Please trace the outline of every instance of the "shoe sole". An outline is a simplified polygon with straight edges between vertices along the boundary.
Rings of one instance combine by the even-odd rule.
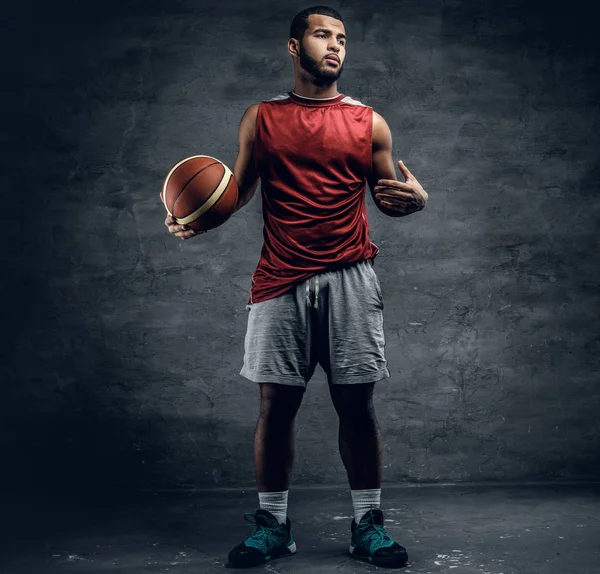
[[[277,556],[266,556],[263,561],[249,564],[237,564],[228,559],[228,563],[231,567],[238,568],[249,568],[259,566],[263,564],[271,562],[279,559],[293,556],[296,552],[297,548],[295,541],[291,546],[286,547],[290,553]]]
[[[390,568],[402,568],[406,566],[408,562],[408,557],[403,563],[398,563],[398,559],[393,557],[388,559],[384,558],[379,558],[373,559],[369,556],[363,556],[354,553],[355,548],[353,545],[349,545],[349,554],[354,558],[361,561],[377,566],[385,567]]]

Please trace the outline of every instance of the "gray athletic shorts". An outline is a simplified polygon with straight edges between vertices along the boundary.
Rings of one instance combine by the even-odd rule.
[[[390,376],[384,354],[383,301],[380,284],[370,259],[345,268],[320,273],[298,284],[289,291],[272,299],[247,305],[248,315],[244,360],[240,374],[251,381],[260,383],[267,382],[306,387],[314,372],[317,364],[321,365],[330,384],[372,383]]]

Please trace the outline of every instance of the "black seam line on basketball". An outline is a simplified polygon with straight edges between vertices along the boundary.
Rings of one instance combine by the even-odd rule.
[[[213,165],[219,164],[221,162],[215,161],[205,166],[193,175],[190,178],[184,185],[179,193],[173,202],[172,209],[173,214],[175,211],[176,205],[181,196],[191,181],[204,170]]]
[[[174,200],[172,206],[172,213],[175,213],[176,204],[190,182],[198,175],[203,171],[213,165],[221,163],[216,161],[205,166],[193,175],[190,178],[181,189],[181,190],[177,196]]]
[[[231,172],[229,179],[224,187],[222,192],[215,202],[200,216],[189,223],[192,223],[212,212],[215,207],[223,198],[226,194],[227,189],[235,175]],[[216,193],[217,189],[215,189],[211,195],[206,198],[205,203],[210,200],[215,193]],[[226,171],[223,173],[226,174]],[[232,215],[231,213],[229,217]]]
[[[210,208],[202,215],[206,215],[206,214],[211,212],[219,203],[223,198],[226,195],[225,192],[229,186],[233,177],[233,173],[230,174],[229,180],[223,191],[220,196]]]
[[[231,182],[233,177],[234,177],[233,173],[230,174],[229,180],[223,190],[223,191],[219,197],[215,202],[207,211],[203,213],[200,217],[203,217],[211,212],[219,203],[223,198],[226,194],[227,193],[225,193]],[[207,199],[206,201],[208,201],[216,191],[216,189]],[[200,218],[198,218],[193,221],[196,221]],[[192,223],[194,222],[189,222]]]

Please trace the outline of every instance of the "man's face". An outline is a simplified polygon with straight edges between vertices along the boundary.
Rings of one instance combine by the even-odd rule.
[[[303,40],[300,44],[300,51],[299,64],[304,70],[315,78],[315,84],[322,86],[332,85],[341,75],[346,51],[346,42],[344,25],[341,21],[327,16],[312,14],[308,17],[309,27],[306,31]],[[332,62],[326,58],[332,56],[337,58],[340,62]]]

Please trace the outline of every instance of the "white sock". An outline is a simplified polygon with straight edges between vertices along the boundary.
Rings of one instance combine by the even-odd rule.
[[[258,492],[259,500],[259,504],[260,508],[269,511],[282,524],[286,524],[287,514],[288,495],[289,490],[278,492]]]
[[[381,489],[368,489],[366,490],[351,490],[351,494],[353,503],[355,522],[358,524],[365,513],[372,509],[379,509],[380,505]]]

